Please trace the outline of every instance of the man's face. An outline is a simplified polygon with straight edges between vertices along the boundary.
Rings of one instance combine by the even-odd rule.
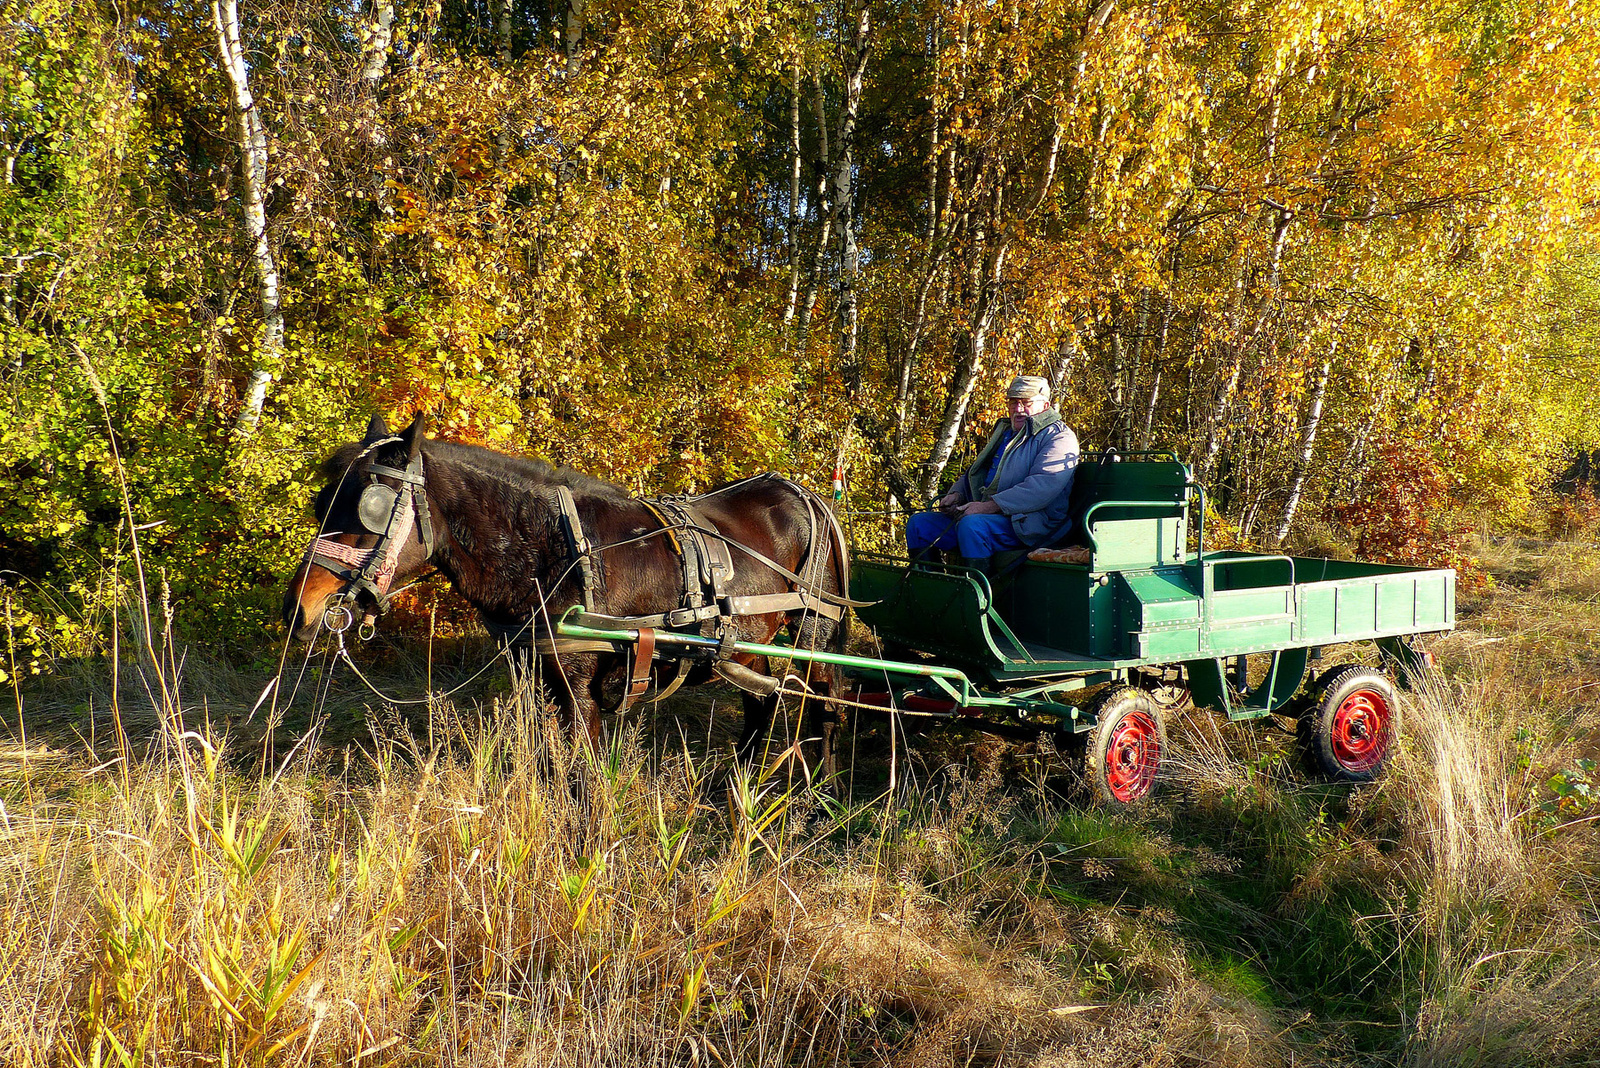
[[[1029,417],[1040,413],[1048,407],[1048,401],[1040,397],[1036,396],[1028,399],[1011,398],[1007,401],[1013,430],[1020,431],[1024,426]]]

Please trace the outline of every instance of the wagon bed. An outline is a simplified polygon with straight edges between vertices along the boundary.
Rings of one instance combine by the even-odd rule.
[[[1048,675],[1155,666],[1450,630],[1455,622],[1454,571],[1310,558],[1217,552],[1186,555],[1184,563],[1140,569],[1097,571],[1091,566],[1027,560],[996,582],[975,569],[943,564],[918,564],[884,555],[857,552],[852,565],[852,596],[877,603],[857,613],[889,646],[926,652],[967,669],[992,684]]]
[[[1204,492],[1186,465],[1167,455],[1133,460],[1109,455],[1080,466],[1074,504],[1077,540],[1087,551],[1084,564],[999,557],[994,579],[973,568],[857,552],[852,563],[852,594],[874,604],[857,612],[891,652],[916,650],[960,667],[987,686],[1006,687],[1058,677],[1090,684],[1149,668],[1181,668],[1197,698],[1238,718],[1266,714],[1288,703],[1300,686],[1313,649],[1368,639],[1409,660],[1408,637],[1452,629],[1456,620],[1453,570],[1204,549]],[[1271,654],[1267,688],[1242,693],[1238,670],[1230,684],[1228,661],[1253,654]],[[1195,551],[1188,550],[1192,516]]]

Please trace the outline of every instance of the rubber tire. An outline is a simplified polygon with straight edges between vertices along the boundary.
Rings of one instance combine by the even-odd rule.
[[[1366,782],[1375,779],[1382,771],[1397,734],[1398,706],[1394,684],[1385,673],[1368,666],[1348,663],[1323,674],[1314,700],[1302,711],[1299,721],[1299,740],[1313,769],[1337,781]],[[1376,716],[1379,722],[1376,738],[1369,742],[1371,720]]]
[[[1117,686],[1103,693],[1090,708],[1097,724],[1084,735],[1084,781],[1095,800],[1117,808],[1134,806],[1148,800],[1157,787],[1161,761],[1169,750],[1162,710],[1147,692],[1132,686]],[[1147,771],[1136,768],[1136,762],[1148,765]],[[1150,740],[1155,742],[1153,755],[1147,748]]]

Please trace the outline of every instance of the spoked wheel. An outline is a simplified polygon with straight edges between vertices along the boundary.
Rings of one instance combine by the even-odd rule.
[[[1149,797],[1154,789],[1167,748],[1167,738],[1161,710],[1149,694],[1135,687],[1119,686],[1102,695],[1092,707],[1098,721],[1086,739],[1085,768],[1087,780],[1097,798],[1116,807],[1136,804]]]
[[[1348,781],[1371,781],[1382,769],[1396,736],[1398,708],[1393,684],[1383,672],[1361,665],[1348,665],[1329,672],[1324,678],[1318,698],[1300,717],[1300,739],[1318,768],[1330,777]]]

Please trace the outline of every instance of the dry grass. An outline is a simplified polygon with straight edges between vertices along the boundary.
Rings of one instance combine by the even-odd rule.
[[[1594,601],[1600,558],[1585,548],[1502,549],[1499,587],[1466,606],[1464,628],[1437,646],[1445,670],[1406,703],[1404,741],[1386,778],[1360,790],[1310,782],[1286,735],[1192,715],[1172,730],[1179,755],[1163,803],[1130,817],[1064,803],[1030,749],[947,737],[915,741],[916,773],[897,795],[844,801],[790,788],[784,775],[742,774],[671,730],[627,734],[597,758],[569,747],[527,703],[437,705],[408,723],[390,718],[321,748],[312,740],[261,773],[261,739],[236,728],[259,689],[247,672],[194,662],[162,685],[125,684],[116,704],[140,749],[119,750],[108,685],[86,665],[76,681],[26,705],[63,725],[97,724],[92,746],[61,729],[0,755],[0,1060],[7,1064],[920,1065],[1545,1065],[1593,1063],[1600,1018],[1600,931],[1595,914],[1600,802],[1554,784],[1596,753]],[[882,781],[872,740],[861,742],[859,783]]]
[[[1424,1066],[1593,1064],[1600,1060],[1600,931],[1593,903],[1600,848],[1598,799],[1551,789],[1600,743],[1596,591],[1600,591],[1600,554],[1589,544],[1558,543],[1497,547],[1501,590],[1468,607],[1468,625],[1439,646],[1452,677],[1434,677],[1408,705],[1407,738],[1390,777],[1393,802],[1406,827],[1405,850],[1416,895],[1416,930],[1431,967],[1421,986],[1410,1051],[1413,1062]]]
[[[820,814],[821,797],[787,792],[784,777],[731,773],[713,787],[687,754],[650,768],[635,737],[594,758],[514,703],[482,718],[435,708],[435,750],[398,735],[377,743],[363,769],[334,777],[311,755],[268,778],[235,768],[226,740],[167,719],[154,757],[101,765],[57,752],[34,752],[7,767],[6,830],[0,842],[0,925],[8,967],[0,971],[0,1044],[12,1064],[407,1063],[420,1057],[462,1064],[777,1064],[887,1060],[905,1064],[944,1063],[955,1049],[992,1058],[1060,1039],[1076,1024],[1062,983],[1049,982],[914,886],[903,886],[882,860],[892,809]],[[960,837],[953,827],[928,824],[927,833]]]

